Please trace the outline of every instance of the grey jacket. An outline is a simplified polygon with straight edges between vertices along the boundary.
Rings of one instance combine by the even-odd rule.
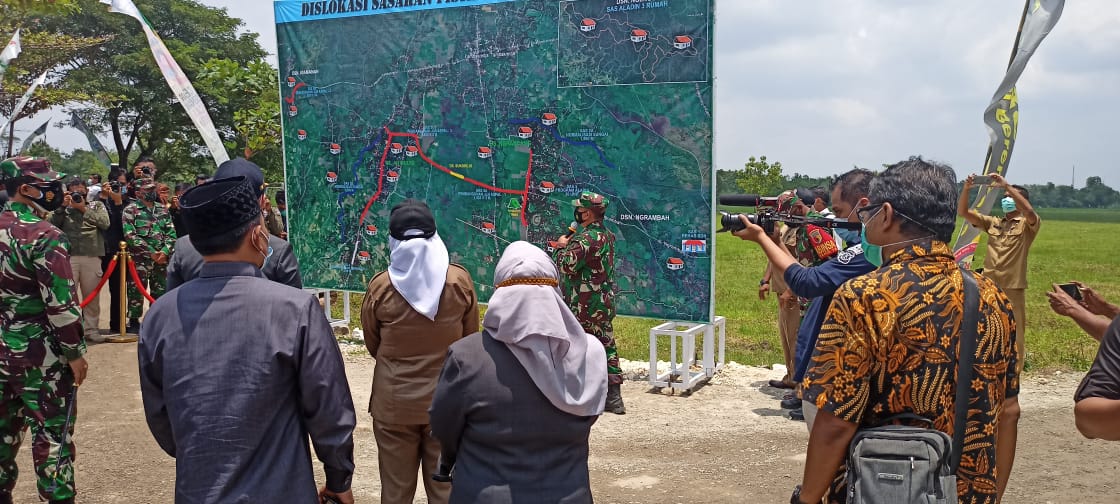
[[[102,257],[105,253],[105,247],[103,233],[110,225],[109,216],[106,208],[101,201],[94,200],[87,202],[87,210],[84,214],[78,210],[68,207],[56,209],[50,216],[50,222],[63,231],[69,241],[71,256]]]
[[[443,462],[454,461],[451,504],[479,503],[498,504],[542,503],[582,504],[592,502],[588,468],[589,432],[598,417],[579,417],[557,410],[537,388],[528,374],[506,345],[482,333],[475,333],[451,345],[429,410],[432,435],[441,442]]]
[[[302,283],[297,260],[292,251],[290,244],[286,241],[270,235],[268,244],[273,250],[272,256],[267,259],[263,269],[265,277],[272,281],[284,284],[302,290]],[[203,257],[199,254],[190,241],[188,235],[177,239],[167,270],[167,289],[171,290],[199,276],[204,263]]]

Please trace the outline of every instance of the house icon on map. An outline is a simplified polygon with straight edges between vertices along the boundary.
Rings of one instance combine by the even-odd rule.
[[[591,32],[596,28],[597,24],[595,20],[588,18],[583,18],[580,25],[580,30],[584,32]]]
[[[393,154],[400,154],[403,150],[403,148],[402,144],[398,143],[392,143],[390,147],[390,152]]]
[[[632,30],[630,38],[632,42],[637,43],[643,42],[647,40],[648,36],[648,31],[641,29]]]
[[[543,194],[550,194],[555,190],[555,186],[552,182],[548,181],[542,181],[539,187],[539,191]]]
[[[331,143],[330,145],[329,152],[336,155],[340,153],[341,152],[341,148],[340,144],[336,143]]]
[[[297,138],[300,140],[304,140],[307,138],[307,134],[305,130],[298,130],[297,133]]]
[[[367,251],[360,251],[357,255],[359,262],[360,262],[364,264],[368,262],[370,262],[369,261],[371,257],[370,253]]]
[[[557,118],[556,114],[552,113],[542,113],[541,123],[546,126],[551,126],[557,124]]]
[[[394,171],[390,171],[387,173],[386,180],[389,182],[397,182],[399,178],[399,176],[398,172]]]
[[[492,155],[492,148],[485,146],[479,146],[477,153],[479,158],[484,159],[489,159]]]
[[[333,172],[327,172],[326,177],[327,182],[332,184],[337,182],[337,175],[336,173],[332,171]]]
[[[495,232],[495,225],[490,222],[482,222],[480,227],[484,233],[493,235]]]
[[[374,236],[378,233],[378,228],[374,225],[367,225],[365,229],[365,233],[370,236]]]
[[[288,114],[291,117],[295,117],[298,113],[298,108],[293,105],[289,107]]]
[[[531,128],[526,126],[523,126],[518,128],[517,136],[522,139],[528,139],[533,136],[533,132]]]
[[[684,262],[682,259],[673,257],[675,258],[669,258],[667,262],[667,268],[674,271],[678,270],[682,270],[684,267]]]
[[[683,36],[676,36],[674,39],[674,48],[680,50],[686,49],[691,47],[693,41],[691,37],[681,35]]]
[[[291,76],[287,77],[287,84],[289,88],[294,87],[296,83],[296,80],[294,76]]]
[[[409,157],[413,157],[417,156],[418,152],[418,147],[417,147],[413,145],[408,145],[405,149],[405,155]]]
[[[690,239],[686,240],[682,240],[682,251],[687,254],[702,254],[706,253],[706,240],[694,239]]]

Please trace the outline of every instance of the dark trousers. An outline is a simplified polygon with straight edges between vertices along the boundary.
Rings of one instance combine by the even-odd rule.
[[[119,332],[121,327],[120,323],[120,305],[121,301],[120,284],[120,276],[124,269],[123,265],[118,264],[107,283],[111,299],[109,311],[110,311],[110,329],[114,332]],[[115,256],[108,255],[102,258],[103,268],[107,268],[109,263]],[[125,324],[127,327],[127,320]]]

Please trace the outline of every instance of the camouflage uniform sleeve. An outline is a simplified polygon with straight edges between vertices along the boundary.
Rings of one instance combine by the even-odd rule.
[[[158,218],[160,230],[158,236],[161,241],[159,245],[158,250],[164,254],[169,258],[172,254],[174,249],[174,244],[178,236],[175,231],[173,221],[169,212],[163,211]]]
[[[128,204],[122,211],[122,229],[123,235],[128,246],[129,253],[138,253],[144,251],[144,245],[137,233],[136,223],[137,215],[136,209],[134,205]]]
[[[50,213],[47,219],[50,223],[59,228],[61,228],[64,222],[65,218],[65,208],[60,208]]]
[[[565,248],[556,250],[554,260],[559,271],[563,275],[576,275],[585,267],[587,255],[590,249],[590,239],[586,233],[582,233],[575,236],[570,240]]]
[[[64,235],[58,233],[53,235],[49,234],[38,241],[33,260],[41,297],[45,301],[47,318],[53,329],[53,335],[66,360],[74,360],[84,356],[86,349],[81,323],[81,310],[74,286],[73,274],[69,260],[69,246]]]

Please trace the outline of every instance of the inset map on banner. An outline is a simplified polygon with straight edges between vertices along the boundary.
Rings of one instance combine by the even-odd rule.
[[[609,198],[606,227],[617,236],[616,269],[618,314],[685,321],[708,321],[712,310],[712,0],[345,0],[311,1],[275,1],[282,94],[289,232],[306,287],[359,291],[388,264],[388,218],[391,207],[410,197],[428,202],[453,260],[469,270],[482,302],[492,294],[493,267],[507,244],[525,239],[545,249],[566,231],[574,213],[570,202],[586,189]]]

